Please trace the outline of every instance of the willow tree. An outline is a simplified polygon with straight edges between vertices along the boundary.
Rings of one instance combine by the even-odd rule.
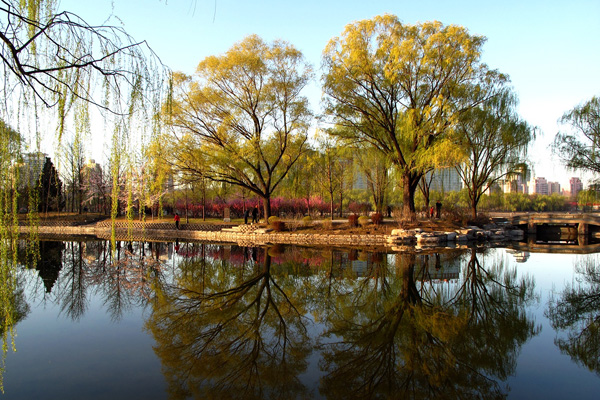
[[[445,26],[436,21],[410,25],[403,24],[392,14],[348,24],[341,36],[331,39],[323,53],[323,83],[325,111],[330,121],[347,129],[335,130],[350,139],[368,143],[384,153],[397,167],[402,178],[403,198],[403,218],[415,219],[414,195],[421,177],[432,167],[453,165],[460,155],[454,142],[454,129],[458,115],[492,96],[497,86],[507,80],[502,74],[488,69],[480,60],[485,37],[470,34],[465,28],[453,25]],[[468,92],[470,101],[463,101]]]
[[[521,120],[516,111],[517,99],[515,94],[509,89],[505,89],[496,96],[482,104],[469,110],[461,115],[456,129],[459,134],[457,140],[467,155],[467,159],[455,167],[467,190],[473,218],[477,218],[477,206],[483,194],[490,189],[493,184],[506,177],[519,173],[525,164],[528,146],[535,136],[534,131],[525,121]]]
[[[311,116],[307,99],[300,94],[312,77],[312,69],[305,61],[300,51],[285,41],[278,41],[268,44],[256,35],[252,35],[237,43],[223,55],[207,57],[198,65],[195,76],[177,74],[174,80],[174,94],[170,122],[174,130],[173,142],[176,146],[173,152],[175,167],[183,173],[245,188],[263,199],[265,219],[271,215],[270,200],[272,194],[304,150]]]
[[[99,111],[99,117],[105,117],[107,131],[114,132],[113,153],[130,150],[125,144],[131,142],[134,130],[148,120],[160,121],[158,115],[165,91],[168,72],[145,43],[136,41],[121,28],[107,25],[91,25],[73,13],[58,10],[60,3],[54,0],[0,0],[0,61],[1,87],[0,118],[20,132],[31,132],[31,136],[26,137],[31,149],[39,149],[42,138],[55,134],[54,143],[61,143],[64,133],[72,131],[89,131],[92,107]],[[9,287],[15,278],[12,272],[15,265],[11,253],[17,247],[8,245],[8,239],[15,240],[17,232],[16,203],[5,195],[2,212],[15,217],[1,219],[0,263],[5,274],[1,283]],[[4,161],[0,164],[2,180],[12,182],[18,169]],[[3,143],[3,151],[14,152],[2,160],[14,159],[21,147]],[[10,323],[6,313],[1,321],[7,329]],[[9,297],[2,295],[3,302]]]
[[[59,10],[60,3],[53,0],[1,0],[0,5],[0,53],[4,84],[2,89],[5,100],[0,107],[0,111],[5,118],[14,117],[20,129],[35,133],[29,140],[38,147],[43,137],[56,134],[56,144],[61,142],[63,134],[70,131],[88,138],[91,134],[91,120],[95,115],[107,122],[106,129],[113,135],[112,164],[118,164],[119,153],[131,154],[141,142],[147,142],[154,137],[160,109],[167,86],[168,72],[144,41],[136,41],[120,27],[107,25],[91,25],[73,13]],[[139,143],[132,144],[137,138]]]
[[[582,170],[591,172],[595,174],[600,174],[600,156],[598,151],[600,143],[600,98],[595,96],[589,100],[582,104],[575,107],[563,115],[560,121],[564,126],[570,126],[571,130],[559,132],[554,139],[553,148],[554,152],[558,154],[567,168],[574,170]]]

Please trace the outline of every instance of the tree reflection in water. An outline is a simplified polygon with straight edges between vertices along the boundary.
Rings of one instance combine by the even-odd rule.
[[[156,255],[160,254],[158,249],[166,248],[166,243],[117,242],[116,251],[112,253],[110,242],[106,241],[79,241],[66,242],[48,241],[40,241],[39,256],[32,262],[27,256],[25,243],[19,258],[20,265],[30,269],[35,268],[40,276],[43,287],[32,291],[34,297],[43,296],[43,301],[60,303],[61,311],[74,321],[80,320],[88,308],[90,299],[89,290],[94,290],[102,296],[105,307],[113,320],[117,321],[122,318],[124,312],[134,307],[144,306],[150,298],[154,297],[154,287],[163,281],[163,263]]]
[[[298,295],[302,286],[294,276],[281,271],[273,271],[271,251],[261,251],[261,257],[247,257],[241,265],[233,266],[225,261],[204,257],[193,266],[188,263],[176,285],[163,288],[154,304],[154,312],[147,324],[157,343],[156,352],[162,360],[171,398],[231,398],[250,399],[307,397],[307,391],[297,377],[306,369],[308,356],[313,346],[307,333],[304,298]],[[253,262],[252,258],[261,258],[263,262]],[[191,274],[190,268],[198,272]]]
[[[483,268],[473,248],[461,275],[460,283],[456,285],[434,282],[428,276],[430,257],[418,256],[414,253],[396,255],[396,267],[374,278],[341,283],[332,299],[336,305],[328,314],[321,317],[328,325],[326,335],[330,340],[322,344],[323,356],[322,369],[327,373],[322,382],[321,392],[328,398],[376,398],[380,397],[441,398],[504,398],[507,393],[495,379],[504,380],[515,368],[516,357],[522,344],[539,331],[525,313],[525,304],[535,300],[532,279],[523,279],[517,285],[515,271],[506,271],[501,261],[488,268]]]
[[[2,316],[0,320],[0,330],[2,337],[2,353],[0,361],[0,391],[4,394],[3,377],[5,366],[5,359],[8,350],[11,346],[13,351],[16,351],[14,343],[14,333],[13,328],[30,313],[30,306],[26,301],[21,280],[19,278],[15,279],[9,279],[5,276],[0,281],[0,312]]]
[[[389,256],[379,253],[295,249],[281,257],[281,248],[261,249],[258,257],[247,255],[252,252],[243,248],[241,260],[233,264],[224,260],[240,256],[240,249],[233,246],[229,254],[213,257],[202,256],[183,263],[174,286],[163,286],[152,303],[155,310],[146,325],[157,341],[155,351],[162,360],[172,398],[304,398],[314,396],[299,378],[308,366],[307,357],[316,349],[321,355],[320,367],[324,373],[318,391],[326,398],[377,398],[381,397],[442,398],[504,398],[509,390],[501,384],[514,371],[520,347],[540,330],[525,313],[525,306],[537,300],[532,279],[517,280],[515,269],[507,270],[502,259],[484,267],[476,250],[425,254],[408,253]],[[444,282],[444,271],[452,270],[453,283]],[[319,326],[325,331],[320,338],[315,333]]]
[[[566,332],[566,337],[556,337],[555,343],[563,353],[567,354],[576,362],[581,364],[600,376],[600,261],[597,255],[586,255],[577,259],[575,270],[577,276],[575,284],[567,285],[562,292],[551,297],[546,314],[555,330]]]

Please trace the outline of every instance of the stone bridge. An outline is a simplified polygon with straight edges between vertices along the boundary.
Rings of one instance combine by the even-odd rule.
[[[577,236],[589,236],[600,231],[600,215],[593,213],[527,213],[515,215],[505,216],[508,223],[525,229],[528,234],[537,234],[547,227],[563,227],[577,232]]]

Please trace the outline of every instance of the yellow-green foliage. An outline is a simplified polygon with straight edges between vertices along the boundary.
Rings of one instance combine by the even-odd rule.
[[[495,94],[495,90],[507,81],[507,77],[489,69],[480,60],[485,37],[472,35],[463,27],[453,25],[445,26],[437,21],[420,23],[415,25],[404,24],[395,16],[387,14],[347,25],[343,33],[329,42],[323,54],[323,86],[326,113],[339,128],[333,133],[342,138],[371,144],[388,157],[398,169],[406,188],[403,195],[404,204],[412,205],[420,176],[430,168],[457,163],[464,157],[464,151],[455,143],[457,116],[465,110],[476,106]]]
[[[199,63],[194,78],[179,74],[174,75],[173,87],[174,93],[169,122],[177,127],[179,137],[175,163],[180,165],[195,175],[240,186],[264,197],[268,196],[288,173],[305,149],[307,134],[312,115],[308,101],[301,93],[312,77],[312,68],[305,62],[301,53],[291,45],[283,41],[265,42],[258,36],[252,35],[233,45],[224,55],[208,57]],[[188,163],[181,160],[192,160],[193,169]]]
[[[361,216],[358,218],[358,222],[361,226],[365,226],[367,225],[371,222],[369,217],[365,216]]]
[[[312,217],[310,216],[305,216],[302,218],[302,222],[305,227],[307,227],[312,226]]]

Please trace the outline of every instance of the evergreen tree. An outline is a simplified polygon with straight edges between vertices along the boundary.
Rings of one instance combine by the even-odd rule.
[[[62,182],[59,177],[58,173],[50,158],[46,157],[39,183],[38,188],[39,197],[40,201],[38,205],[38,212],[59,211],[62,203]]]

